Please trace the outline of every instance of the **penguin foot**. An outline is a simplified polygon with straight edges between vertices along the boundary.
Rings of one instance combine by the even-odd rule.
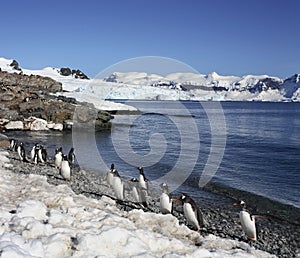
[[[249,238],[245,241],[248,243],[256,241],[256,239],[254,238]]]

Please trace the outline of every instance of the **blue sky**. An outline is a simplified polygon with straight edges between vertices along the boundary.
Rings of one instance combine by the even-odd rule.
[[[160,56],[172,58],[184,62],[203,74],[214,72],[225,75],[266,74],[285,78],[300,72],[300,35],[299,31],[300,21],[300,1],[293,1],[253,0],[249,1],[235,0],[139,0],[59,1],[55,0],[49,1],[31,0],[15,2],[6,0],[1,2],[1,10],[0,21],[1,26],[0,43],[0,56],[18,60],[21,66],[31,69],[39,69],[47,66],[79,68],[92,77],[105,68],[125,59],[143,56]]]

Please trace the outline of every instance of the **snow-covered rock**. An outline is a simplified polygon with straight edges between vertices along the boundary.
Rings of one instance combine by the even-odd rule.
[[[27,122],[27,126],[29,130],[34,131],[42,131],[49,130],[49,129],[47,125],[47,121],[46,120],[34,117],[30,117],[24,121]]]
[[[23,130],[24,128],[24,126],[23,121],[10,121],[3,127],[7,130]]]

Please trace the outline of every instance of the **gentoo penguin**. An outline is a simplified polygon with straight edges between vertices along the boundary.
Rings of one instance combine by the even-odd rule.
[[[131,178],[133,179],[129,180],[132,184],[132,190],[135,201],[141,204],[145,207],[147,207],[147,199],[146,197],[147,195],[145,190],[140,188],[139,181],[137,178]]]
[[[27,162],[25,149],[23,144],[24,143],[20,142],[17,147],[17,152],[19,157],[21,161]]]
[[[117,170],[115,169],[114,168],[113,175],[112,187],[113,189],[117,199],[122,200],[124,200],[124,196],[125,192],[124,183],[123,183]]]
[[[35,163],[36,165],[37,161],[37,157],[36,153],[37,155],[36,149],[38,146],[38,144],[35,144],[32,148],[30,153],[31,155],[31,161]]]
[[[68,155],[68,159],[71,165],[74,165],[75,163],[75,155],[74,148],[72,147],[69,152]]]
[[[115,168],[113,163],[112,162],[110,170],[108,171],[106,177],[107,183],[109,187],[112,187],[113,179]]]
[[[47,158],[47,152],[45,148],[41,145],[37,144],[35,144],[32,149],[31,152],[31,158],[32,162],[36,164],[42,162],[40,163],[45,163]]]
[[[159,185],[161,187],[163,191],[161,195],[160,196],[160,209],[162,214],[167,214],[172,212],[172,200],[168,190],[168,187],[166,183],[163,183]]]
[[[44,161],[42,162],[46,162],[47,161],[47,157],[48,155],[47,151],[45,147],[41,145],[41,149],[40,153],[41,159]]]
[[[180,201],[183,205],[183,208],[184,214],[187,220],[188,224],[192,225],[198,232],[202,226],[203,227],[204,226],[203,215],[202,213],[197,206],[193,199],[186,194],[182,194],[179,199],[179,203]]]
[[[62,152],[62,148],[60,147],[61,148],[57,148],[55,151],[56,155],[55,153],[55,159],[54,157],[55,161],[55,167],[58,169],[62,168],[61,167],[62,160],[63,156]]]
[[[9,149],[12,151],[15,151],[16,150],[16,146],[17,142],[15,139],[10,139],[10,145]]]
[[[255,217],[254,215],[250,215],[248,211],[246,209],[246,204],[245,202],[241,200],[239,203],[235,203],[232,205],[237,206],[241,206],[242,210],[240,211],[239,216],[241,223],[243,229],[249,240],[253,240],[254,241],[257,239],[255,221]]]
[[[140,173],[139,178],[139,185],[141,189],[142,191],[142,189],[146,191],[146,196],[148,193],[148,179],[146,178],[142,167],[138,167],[139,173]]]
[[[66,155],[63,155],[62,158],[61,166],[60,171],[61,176],[66,180],[68,180],[68,182],[71,178],[71,171],[68,159]]]

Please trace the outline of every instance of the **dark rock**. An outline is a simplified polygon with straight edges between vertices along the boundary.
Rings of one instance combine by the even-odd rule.
[[[62,101],[65,102],[69,103],[76,104],[77,102],[75,98],[67,97],[60,95],[57,97],[57,99]]]
[[[60,70],[60,74],[64,76],[68,76],[72,74],[71,69],[67,67],[68,68],[61,68]]]
[[[72,72],[72,76],[73,74],[75,78],[84,79],[89,79],[89,77],[82,72],[82,71],[78,69],[76,70],[73,69]]]
[[[77,79],[89,79],[87,75],[84,74],[81,70],[77,69],[78,70],[72,69],[71,71],[71,69],[67,67],[68,68],[61,68],[60,70],[60,74],[64,76],[68,76],[72,75],[73,76]]]
[[[16,70],[21,71],[21,67],[20,69],[18,62],[15,60],[14,59],[10,65],[12,68]]]
[[[277,89],[279,90],[282,84],[282,82],[277,80],[276,79],[267,77],[267,78],[257,81],[259,82],[250,88],[249,89],[250,92],[253,93],[259,92],[266,91],[270,89],[275,90],[273,89]]]

